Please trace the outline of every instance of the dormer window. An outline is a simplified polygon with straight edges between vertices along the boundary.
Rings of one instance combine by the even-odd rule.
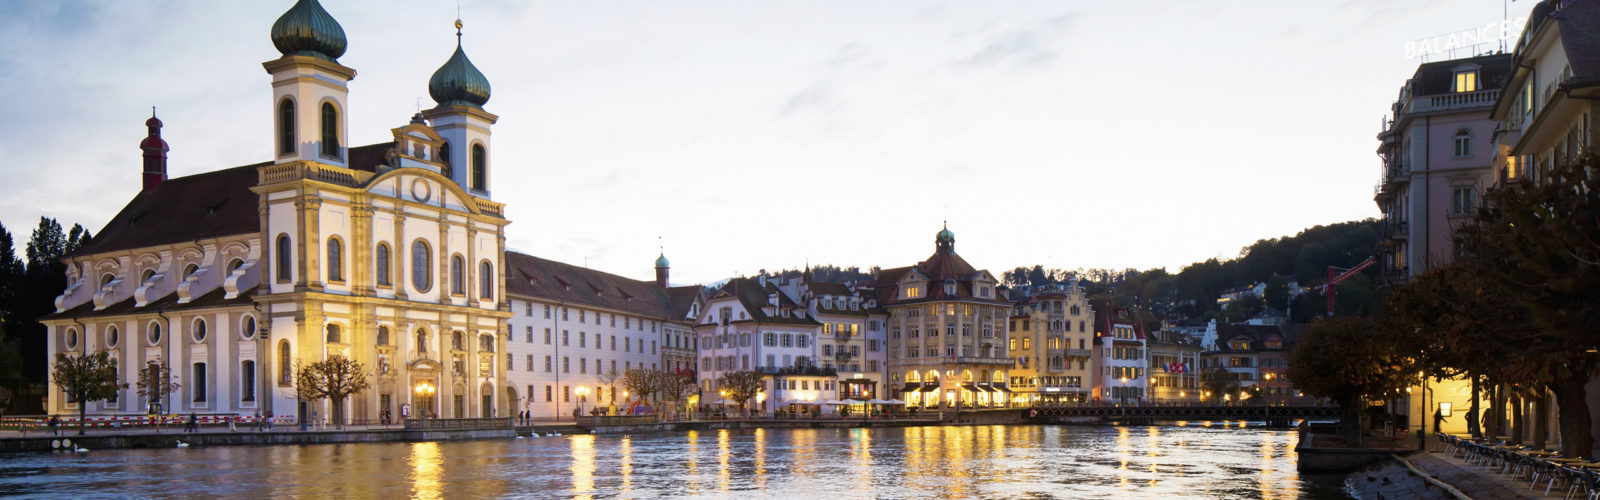
[[[919,287],[911,286],[913,287],[907,287],[905,291],[905,298],[912,299],[919,298],[921,295],[921,291]]]
[[[1459,93],[1466,92],[1473,92],[1478,90],[1478,80],[1477,82],[1478,73],[1477,69],[1472,69],[1468,70],[1458,70],[1455,74],[1455,78],[1453,87],[1455,92]]]

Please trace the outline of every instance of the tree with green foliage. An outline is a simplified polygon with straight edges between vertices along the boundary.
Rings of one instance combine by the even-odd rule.
[[[101,401],[117,397],[119,391],[127,386],[119,377],[116,358],[111,357],[107,351],[100,351],[95,353],[85,355],[62,353],[57,354],[53,370],[54,381],[70,403],[76,403],[79,411],[78,434],[83,436],[87,407],[90,402]]]
[[[1237,375],[1221,367],[1217,367],[1202,373],[1200,377],[1200,384],[1206,398],[1216,402],[1224,401],[1224,396],[1235,394],[1239,392],[1241,386]]]
[[[1287,311],[1289,307],[1289,299],[1288,280],[1281,275],[1274,274],[1266,283],[1263,298],[1265,305],[1283,311]]]
[[[1359,447],[1361,409],[1367,399],[1384,400],[1398,397],[1409,387],[1419,381],[1417,361],[1413,353],[1395,334],[1395,328],[1376,319],[1360,317],[1335,317],[1316,321],[1304,332],[1293,349],[1288,374],[1302,393],[1335,400],[1345,413],[1341,423],[1347,445]]]

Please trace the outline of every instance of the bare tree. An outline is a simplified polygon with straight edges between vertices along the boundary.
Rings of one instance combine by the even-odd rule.
[[[330,356],[328,359],[297,368],[296,379],[296,393],[299,398],[306,401],[330,399],[332,408],[332,418],[337,426],[342,428],[344,403],[349,396],[362,392],[370,387],[366,366],[350,358],[342,356]]]
[[[117,360],[104,350],[92,354],[82,355],[70,355],[63,353],[58,353],[52,372],[55,384],[60,388],[70,402],[76,402],[79,411],[78,434],[84,435],[84,423],[88,403],[115,398],[119,390],[128,387],[118,379]]]
[[[663,400],[672,403],[675,410],[682,409],[689,396],[694,393],[697,387],[693,372],[688,370],[680,370],[676,372],[664,372],[660,392]]]
[[[148,361],[145,367],[139,370],[136,382],[137,392],[148,408],[153,410],[164,407],[161,402],[169,395],[177,391],[181,387],[172,374],[169,365],[163,360],[157,359]]]
[[[718,381],[718,385],[726,394],[726,398],[735,401],[739,407],[742,414],[746,408],[747,402],[763,389],[763,376],[757,371],[737,371],[724,374]]]
[[[662,378],[659,371],[642,368],[637,368],[624,371],[621,379],[625,388],[644,401],[651,401],[654,394],[660,390]]]
[[[597,379],[599,383],[607,387],[610,397],[610,402],[615,403],[615,384],[622,375],[613,368],[597,374]]]

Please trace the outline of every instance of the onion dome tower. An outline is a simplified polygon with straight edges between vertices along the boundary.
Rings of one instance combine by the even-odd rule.
[[[312,161],[341,166],[346,166],[347,140],[348,82],[356,76],[356,71],[338,63],[336,59],[345,53],[347,42],[342,26],[315,0],[299,0],[272,25],[269,38],[282,57],[262,64],[272,77],[273,97],[273,140],[276,162]]]
[[[167,179],[166,165],[168,145],[160,136],[160,130],[164,125],[155,115],[155,108],[152,106],[152,116],[145,123],[148,129],[148,136],[142,140],[139,146],[143,153],[143,191],[148,191]]]
[[[458,42],[455,51],[446,62],[433,73],[428,83],[429,96],[437,103],[436,107],[423,112],[434,129],[446,141],[442,151],[448,151],[447,164],[453,166],[449,170],[451,179],[463,188],[478,196],[489,198],[489,159],[491,127],[499,117],[486,111],[482,107],[489,99],[491,94],[489,81],[469,60],[462,46],[462,22],[457,18],[455,25]]]
[[[668,282],[670,263],[662,252],[655,261],[654,265],[655,269],[656,283],[663,288],[668,288]]]
[[[955,235],[949,230],[946,222],[942,230],[936,234],[936,252],[954,252]]]

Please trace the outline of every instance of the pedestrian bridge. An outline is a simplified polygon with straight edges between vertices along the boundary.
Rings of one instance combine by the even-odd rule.
[[[1036,406],[1023,411],[1025,418],[1045,422],[1085,418],[1155,420],[1265,420],[1272,421],[1290,419],[1337,419],[1342,415],[1340,407],[1328,405],[1306,405],[1284,406],[1255,405],[1135,405],[1076,405],[1072,406]]]

